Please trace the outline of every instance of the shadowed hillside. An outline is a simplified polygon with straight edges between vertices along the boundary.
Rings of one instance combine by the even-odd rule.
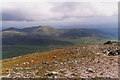
[[[16,28],[12,28],[6,29],[2,31],[3,39],[2,37],[3,41],[3,45],[51,45],[49,44],[56,45],[70,45],[75,44],[68,41],[63,41],[61,40],[65,38],[69,39],[73,39],[80,38],[88,37],[93,38],[98,40],[105,39],[110,39],[112,35],[110,37],[110,34],[108,35],[109,34],[95,29],[56,29],[49,26],[40,26],[36,27],[32,27],[20,29]]]

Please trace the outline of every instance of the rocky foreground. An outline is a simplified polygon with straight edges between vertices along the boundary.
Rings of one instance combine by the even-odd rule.
[[[106,42],[105,44],[89,45],[85,45],[73,47],[63,48],[50,51],[46,52],[36,53],[23,56],[21,56],[9,59],[6,59],[1,62],[3,62],[3,66],[2,77],[5,78],[118,78],[118,55],[120,54],[120,50],[118,48],[118,44],[116,43]]]

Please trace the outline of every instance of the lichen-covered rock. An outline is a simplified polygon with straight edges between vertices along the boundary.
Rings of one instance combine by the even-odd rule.
[[[54,76],[60,74],[57,72],[52,71],[54,72],[47,73],[47,76]]]
[[[118,44],[118,42],[116,41],[108,41],[103,44]]]

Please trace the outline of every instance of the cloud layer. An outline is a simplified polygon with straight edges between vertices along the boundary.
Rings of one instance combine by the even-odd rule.
[[[12,22],[16,22],[18,21],[22,22],[25,21],[27,22],[43,24],[53,24],[57,25],[62,24],[74,24],[72,23],[79,24],[102,24],[117,23],[117,3],[113,2],[41,2],[27,3],[23,2],[25,3],[5,3],[3,4],[2,19],[4,24],[3,25],[7,23],[8,24],[16,24]]]

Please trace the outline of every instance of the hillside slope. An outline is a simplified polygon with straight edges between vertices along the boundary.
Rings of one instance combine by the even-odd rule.
[[[114,55],[118,49],[118,45],[116,44],[105,44],[107,45],[101,44],[94,45],[90,44],[92,45],[83,45],[79,46],[71,47],[56,49],[51,51],[38,53],[30,54],[22,56],[12,58],[3,60],[2,59],[3,71],[2,70],[3,77],[16,78],[16,77],[21,78],[48,78],[52,77],[61,78],[98,78],[118,78],[118,65],[117,60],[118,62],[118,56]]]
[[[110,35],[113,36],[113,35],[107,33],[94,29],[56,29],[52,27],[48,26],[38,26],[36,27],[32,27],[20,29],[16,28],[11,28],[3,30],[2,33],[3,39],[2,37],[3,41],[3,45],[74,45],[74,43],[67,41],[69,40],[65,41],[63,40],[66,39],[72,39],[74,40],[78,38],[80,39],[81,38],[88,37],[93,38],[97,40],[105,39],[109,39],[111,38]]]
[[[62,48],[70,46],[76,46],[90,44],[95,44],[102,43],[107,40],[110,39],[111,39],[112,34],[106,33],[102,31],[95,29],[82,29],[84,28],[76,29],[57,29],[50,26],[38,26],[34,27],[30,27],[21,29],[17,28],[10,27],[12,28],[5,29],[1,32],[0,33],[2,33],[2,53],[3,53],[2,57],[3,59],[15,57],[25,55],[31,53],[47,51],[59,48],[63,47]]]

